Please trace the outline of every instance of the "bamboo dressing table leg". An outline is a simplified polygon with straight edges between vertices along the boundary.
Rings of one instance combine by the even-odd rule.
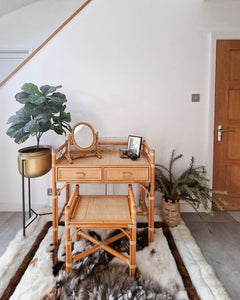
[[[151,150],[150,156],[151,170],[151,183],[150,188],[149,207],[149,242],[153,242],[154,240],[154,204],[155,186],[155,150]]]
[[[67,184],[66,187],[66,203],[69,201],[70,197],[70,184]]]
[[[57,245],[58,239],[58,200],[56,190],[56,151],[54,150],[52,150],[52,203],[53,217],[52,221],[53,233],[53,244],[56,245]]]
[[[141,211],[144,211],[145,195],[145,191],[141,186],[141,190],[140,203],[140,207]],[[144,183],[143,184],[144,186]]]

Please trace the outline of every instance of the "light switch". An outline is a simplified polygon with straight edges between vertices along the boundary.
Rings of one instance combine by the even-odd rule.
[[[200,94],[192,94],[192,102],[200,102]]]

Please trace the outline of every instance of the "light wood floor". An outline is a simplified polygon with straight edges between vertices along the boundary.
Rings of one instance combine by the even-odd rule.
[[[217,275],[233,300],[240,300],[240,284],[239,286],[240,271],[240,212],[216,212],[213,217],[203,213],[203,216],[214,235],[209,235],[206,230],[202,225],[198,217],[195,213],[182,213],[182,218],[187,226],[191,230],[192,234],[208,262],[214,269]],[[22,229],[22,212],[0,212],[0,256],[4,253],[9,243],[15,236],[18,231]]]

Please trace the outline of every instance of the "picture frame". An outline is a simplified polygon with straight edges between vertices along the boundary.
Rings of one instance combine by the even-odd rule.
[[[140,157],[140,153],[142,142],[142,137],[138,136],[130,135],[128,135],[128,144],[127,148],[131,150],[134,154],[136,154],[138,158]]]

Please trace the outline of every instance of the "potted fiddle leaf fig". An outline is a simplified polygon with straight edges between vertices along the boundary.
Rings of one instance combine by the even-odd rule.
[[[189,167],[177,177],[174,173],[173,169],[174,163],[180,159],[184,155],[175,155],[175,150],[173,150],[170,159],[168,167],[160,164],[156,164],[155,173],[155,190],[156,190],[162,193],[161,208],[161,214],[164,222],[171,227],[177,226],[180,221],[180,200],[185,201],[191,205],[198,214],[205,226],[207,226],[198,210],[200,205],[208,213],[212,214],[212,210],[211,207],[213,203],[219,210],[223,210],[223,208],[227,203],[221,196],[221,194],[226,194],[226,191],[214,191],[209,186],[209,180],[206,175],[206,170],[204,166],[195,166],[195,160],[192,156]]]
[[[21,144],[27,140],[32,136],[36,136],[36,145],[34,146],[24,148],[19,150],[18,163],[19,172],[22,174],[22,169],[24,166],[24,177],[37,177],[46,174],[51,168],[51,146],[40,145],[40,140],[43,134],[50,130],[52,130],[59,135],[64,134],[68,131],[71,131],[71,127],[69,123],[71,120],[70,112],[65,112],[67,99],[65,95],[55,91],[63,86],[56,86],[44,85],[39,88],[34,83],[26,83],[21,87],[22,91],[15,95],[15,99],[24,106],[8,119],[8,124],[11,124],[7,131],[7,135],[14,139],[17,144]]]

